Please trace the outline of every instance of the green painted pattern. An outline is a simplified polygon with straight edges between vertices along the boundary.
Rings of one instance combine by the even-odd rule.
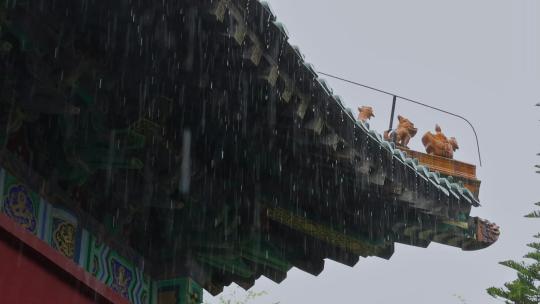
[[[78,225],[78,219],[67,210],[56,208],[5,171],[0,167],[0,212],[5,214],[50,245],[78,264],[88,272],[135,304],[158,304],[156,295],[170,289],[174,290],[178,304],[197,304],[202,302],[202,288],[190,279],[185,278],[158,282],[154,282],[131,262],[101,242],[87,230]],[[67,233],[58,230],[63,227],[70,227]],[[3,208],[4,202],[10,199],[7,208]],[[55,235],[61,235],[60,239]]]

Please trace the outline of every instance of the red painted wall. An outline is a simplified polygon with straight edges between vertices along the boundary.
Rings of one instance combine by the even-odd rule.
[[[115,303],[128,303],[128,301],[121,297],[70,260],[66,258],[33,235],[17,225],[4,215],[0,213],[0,303],[13,304],[52,304],[75,303],[79,304],[96,303],[110,304]]]

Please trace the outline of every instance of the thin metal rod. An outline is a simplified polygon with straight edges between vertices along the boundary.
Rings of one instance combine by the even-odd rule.
[[[390,132],[392,130],[393,126],[393,120],[394,120],[396,104],[397,100],[397,96],[394,95],[393,98],[392,107],[391,111],[389,127],[388,131]]]
[[[414,100],[392,93],[372,87],[340,77],[330,74],[318,71],[318,73],[326,76],[332,78],[345,82],[355,85],[359,86],[375,91],[385,94],[393,96],[403,100],[441,112],[461,119],[465,121],[471,128],[475,136],[479,161],[480,166],[482,166],[482,161],[479,142],[477,133],[474,127],[471,122],[464,117],[436,107],[428,105],[424,103]]]

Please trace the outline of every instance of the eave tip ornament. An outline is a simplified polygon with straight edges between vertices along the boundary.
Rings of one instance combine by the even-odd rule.
[[[471,251],[478,250],[486,248],[494,244],[499,239],[500,233],[500,227],[496,224],[484,219],[479,218],[475,218],[474,238],[474,242],[469,242],[463,246],[462,250]]]

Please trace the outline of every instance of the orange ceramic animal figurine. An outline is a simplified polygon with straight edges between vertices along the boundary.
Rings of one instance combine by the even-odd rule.
[[[413,123],[405,117],[398,115],[398,127],[390,132],[385,130],[384,135],[384,139],[396,143],[396,145],[408,148],[408,144],[411,138],[415,136],[417,132],[417,128],[415,128]]]
[[[375,117],[374,112],[372,107],[368,106],[363,106],[358,108],[359,113],[358,116],[358,120],[365,122],[372,118],[373,117]]]
[[[435,130],[436,132],[434,136],[435,136],[436,139],[440,141],[447,142],[448,140],[446,136],[442,133],[442,131],[441,127],[437,124],[436,123]]]
[[[427,153],[430,154],[448,158],[453,159],[453,154],[459,147],[456,139],[453,136],[449,139],[443,134],[439,125],[435,126],[436,135],[428,131],[422,138],[422,142],[424,145]]]
[[[493,223],[490,222],[486,220],[478,219],[477,226],[477,240],[488,243],[497,241],[500,235],[500,228],[497,224]]]

